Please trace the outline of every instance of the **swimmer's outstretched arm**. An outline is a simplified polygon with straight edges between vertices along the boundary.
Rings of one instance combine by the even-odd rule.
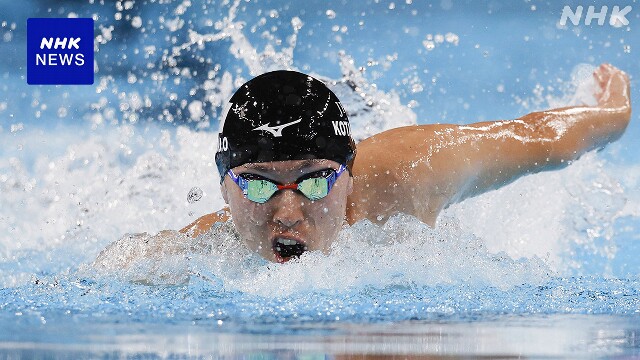
[[[596,93],[597,106],[576,106],[531,113],[512,121],[488,122],[473,124],[467,127],[459,127],[460,138],[472,137],[467,147],[463,147],[458,151],[465,152],[469,158],[477,161],[475,166],[471,164],[462,166],[470,181],[465,189],[457,195],[466,198],[502,186],[525,174],[561,168],[590,150],[603,147],[621,137],[629,123],[631,112],[629,78],[624,72],[608,64],[603,64],[594,72],[600,91]],[[482,133],[477,142],[473,138],[478,132]]]
[[[620,137],[629,123],[631,112],[629,78],[623,71],[604,63],[594,73],[600,89],[596,94],[597,106],[576,106],[531,113],[514,120],[476,123],[464,126],[452,125],[433,125],[413,126],[389,130],[365,140],[359,144],[353,171],[362,181],[354,181],[354,198],[355,210],[364,209],[368,213],[355,214],[354,220],[364,217],[373,218],[372,214],[390,215],[396,211],[412,214],[429,224],[433,225],[439,212],[450,204],[504,185],[523,175],[563,167],[587,151],[604,146]],[[366,195],[373,189],[386,189],[376,195],[379,208],[375,208],[373,198]]]

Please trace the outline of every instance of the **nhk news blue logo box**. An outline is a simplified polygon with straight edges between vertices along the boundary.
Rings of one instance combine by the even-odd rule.
[[[27,83],[31,85],[81,85],[94,83],[94,21],[90,18],[28,18],[27,23]]]

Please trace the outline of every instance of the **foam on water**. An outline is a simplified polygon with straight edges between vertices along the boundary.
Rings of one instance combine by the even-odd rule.
[[[453,220],[435,231],[413,217],[397,216],[390,219],[382,228],[365,221],[344,230],[332,247],[331,254],[313,253],[304,254],[300,259],[281,266],[265,265],[249,270],[238,278],[228,276],[236,273],[226,274],[221,277],[226,287],[267,297],[281,297],[300,292],[328,291],[335,293],[372,288],[416,288],[441,285],[458,285],[468,283],[505,289],[525,283],[536,284],[545,281],[550,274],[548,268],[538,259],[515,261],[502,253],[489,254],[481,240],[470,234],[464,234]],[[338,280],[335,274],[344,274]]]
[[[221,283],[226,291],[240,291],[265,297],[281,297],[317,291],[328,291],[334,293],[364,289],[368,287],[381,288],[398,286],[411,288],[424,286],[472,284],[506,289],[523,284],[539,284],[549,279],[552,271],[538,258],[514,260],[505,253],[489,253],[482,240],[460,229],[455,219],[448,219],[435,230],[415,218],[405,215],[393,216],[382,228],[365,220],[343,230],[327,255],[320,252],[308,252],[299,258],[283,264],[272,264],[249,252],[230,221],[195,239],[190,239],[176,232],[166,232],[151,236],[147,234],[127,235],[100,254],[95,266],[103,274],[115,275],[130,281],[154,284],[171,284],[187,282],[192,275]],[[346,274],[338,280],[335,274]]]
[[[492,251],[505,250],[512,258],[538,256],[545,259],[552,268],[566,272],[589,273],[613,275],[608,263],[616,257],[615,235],[620,235],[616,221],[626,216],[638,217],[638,213],[633,210],[637,197],[635,186],[627,187],[622,184],[621,177],[593,152],[560,171],[527,176],[508,186],[452,206],[446,213],[460,218],[464,228],[483,238]],[[584,264],[585,257],[576,255],[580,250],[591,254],[588,260],[591,264]]]

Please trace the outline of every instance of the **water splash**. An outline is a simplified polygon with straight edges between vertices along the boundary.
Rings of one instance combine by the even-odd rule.
[[[226,286],[265,297],[282,297],[297,293],[310,293],[318,291],[327,291],[331,293],[340,293],[370,289],[397,288],[415,289],[427,286],[472,284],[481,287],[488,286],[505,290],[521,284],[536,284],[544,282],[550,274],[549,269],[538,259],[513,260],[503,253],[489,253],[480,239],[461,230],[454,219],[450,219],[434,230],[411,216],[399,215],[391,218],[382,228],[365,221],[344,230],[332,247],[330,255],[319,253],[305,253],[299,260],[289,262],[282,266],[259,266],[258,271],[235,279],[226,275],[220,276]],[[335,273],[344,274],[336,281]]]
[[[565,273],[592,274],[611,274],[606,264],[614,258],[616,253],[615,236],[617,219],[624,216],[628,201],[628,194],[605,162],[594,153],[590,153],[561,171],[531,175],[520,179],[504,188],[481,195],[451,207],[445,213],[459,218],[464,228],[485,239],[491,251],[504,250],[513,258],[538,256],[546,260],[552,268]]]
[[[148,234],[127,235],[103,251],[93,266],[100,272],[138,283],[157,284],[177,284],[187,282],[192,277],[199,277],[215,283],[221,283],[225,291],[237,291],[269,298],[278,298],[304,293],[322,292],[339,293],[392,287],[411,288],[429,286],[470,284],[481,287],[489,286],[504,290],[523,284],[540,284],[549,279],[552,271],[538,258],[514,260],[505,253],[490,253],[481,239],[461,230],[455,219],[447,218],[435,230],[409,215],[393,216],[383,227],[364,221],[342,230],[328,256],[320,252],[309,252],[284,264],[270,263],[249,252],[230,221],[216,226],[208,233],[194,240],[176,232],[162,232],[152,236]],[[337,282],[335,273],[344,274]]]
[[[597,102],[593,94],[598,88],[597,84],[593,78],[593,74],[596,69],[595,65],[582,63],[574,66],[571,72],[569,81],[561,78],[556,79],[553,84],[545,86],[539,83],[532,91],[533,96],[526,98],[515,97],[517,103],[521,104],[523,111],[536,111],[544,109],[565,107],[570,106],[595,106]]]
[[[613,267],[618,251],[617,241],[627,236],[620,230],[619,221],[627,217],[639,217],[634,210],[638,203],[637,169],[632,167],[620,173],[620,167],[604,160],[621,151],[615,143],[608,146],[604,152],[589,152],[561,171],[537,174],[519,179],[516,183],[453,206],[449,213],[459,216],[466,229],[486,239],[490,250],[505,249],[513,257],[526,256],[538,256],[547,260],[552,268],[567,274],[601,274],[607,276],[625,276],[631,269],[621,272]],[[570,80],[557,79],[557,85],[544,87],[538,84],[530,98],[517,100],[526,109],[532,110],[573,106],[592,106],[597,103],[593,95],[597,88],[593,75],[595,67],[589,64],[578,64],[572,70]],[[628,251],[634,251],[635,246],[631,246]]]

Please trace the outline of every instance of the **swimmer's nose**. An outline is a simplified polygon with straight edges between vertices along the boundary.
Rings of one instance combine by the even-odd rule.
[[[303,203],[302,202],[299,194],[292,190],[284,190],[272,198],[273,204],[275,207],[275,211],[273,217],[274,221],[288,228],[292,228],[298,223],[304,221],[304,214],[302,210]]]

